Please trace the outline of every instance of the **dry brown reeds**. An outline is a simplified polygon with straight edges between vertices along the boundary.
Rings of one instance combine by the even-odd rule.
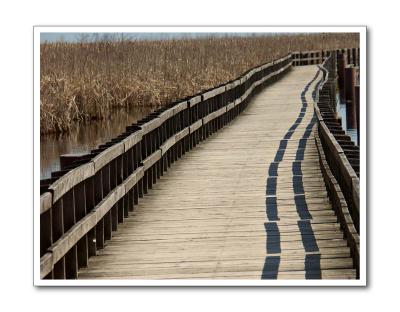
[[[191,95],[235,78],[250,68],[280,57],[292,51],[359,47],[359,34],[330,33],[326,34],[278,35],[273,36],[210,38],[150,41],[105,41],[70,43],[41,43],[40,60],[40,111],[41,133],[68,131],[75,121],[107,118],[114,108],[144,106],[158,107],[172,101]]]

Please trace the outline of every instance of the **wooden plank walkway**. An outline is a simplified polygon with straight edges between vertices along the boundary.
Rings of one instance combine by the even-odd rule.
[[[186,154],[158,181],[113,236],[104,249],[98,252],[98,256],[90,258],[88,268],[79,270],[79,278],[86,279],[204,279],[265,279],[284,278],[293,279],[316,278],[340,279],[355,278],[356,274],[347,244],[328,199],[318,161],[318,155],[314,141],[312,95],[316,82],[317,66],[303,66],[294,68],[278,82],[268,87],[253,98],[247,109],[237,119]]]

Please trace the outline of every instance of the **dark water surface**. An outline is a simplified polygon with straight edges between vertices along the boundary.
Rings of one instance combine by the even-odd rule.
[[[337,93],[336,100],[337,104],[337,108],[336,108],[338,113],[341,118],[342,122],[342,127],[346,134],[350,136],[351,139],[357,147],[358,143],[358,134],[357,129],[349,129],[348,130],[347,125],[346,104],[340,102],[339,96]]]
[[[124,109],[114,111],[110,119],[91,122],[81,123],[74,126],[69,133],[54,135],[41,135],[40,142],[40,179],[49,178],[52,171],[60,170],[60,164],[59,157],[63,154],[90,152],[89,151],[117,136],[123,132],[127,126],[138,121],[153,110],[150,108],[142,108],[128,111]]]

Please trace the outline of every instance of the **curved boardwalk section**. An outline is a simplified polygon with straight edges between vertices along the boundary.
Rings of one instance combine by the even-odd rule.
[[[318,155],[314,140],[314,128],[312,94],[321,75],[317,66],[293,67],[287,75],[255,96],[241,116],[182,157],[153,187],[110,240],[97,256],[90,259],[88,267],[79,271],[79,278],[88,279],[102,278],[109,279],[228,279],[285,279],[355,278],[356,274],[347,244],[328,199],[318,160]]]

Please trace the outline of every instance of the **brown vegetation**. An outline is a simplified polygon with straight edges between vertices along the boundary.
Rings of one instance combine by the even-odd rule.
[[[331,34],[286,35],[257,37],[240,37],[151,41],[106,41],[71,43],[41,43],[40,62],[41,69],[40,94],[40,111],[41,133],[68,131],[74,121],[107,118],[115,107],[149,106],[158,107],[172,101],[191,95],[235,78],[250,68],[280,57],[292,51],[358,47],[359,41],[358,34]]]

